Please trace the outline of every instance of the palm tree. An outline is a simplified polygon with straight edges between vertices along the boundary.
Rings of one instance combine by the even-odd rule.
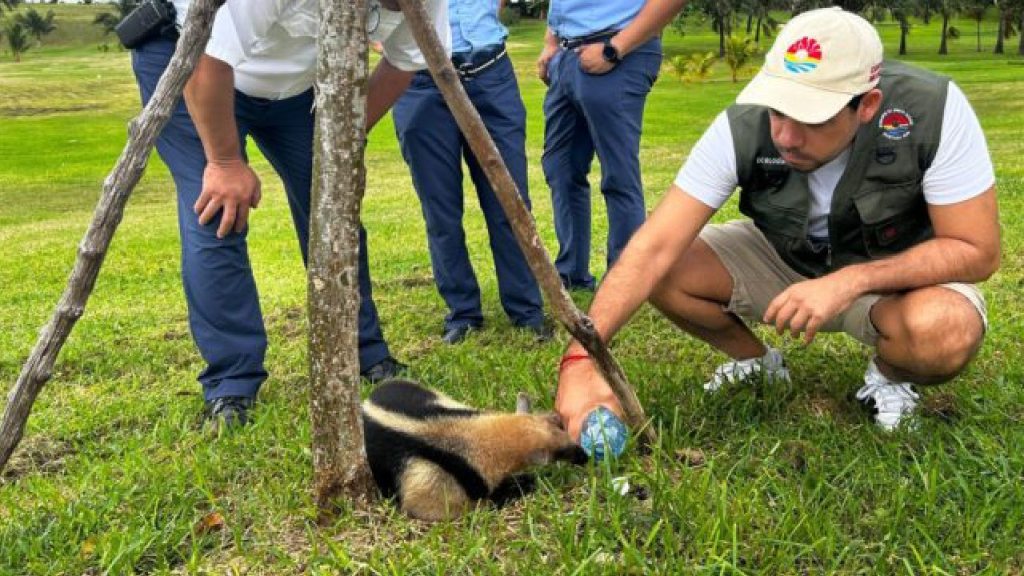
[[[963,12],[976,21],[976,32],[977,46],[976,51],[981,53],[981,23],[989,6],[993,4],[992,0],[967,0],[963,7]]]
[[[48,11],[45,17],[33,8],[29,8],[26,12],[15,15],[15,20],[23,26],[28,34],[36,38],[37,42],[37,46],[41,44],[42,37],[54,31],[56,27],[53,23],[55,15],[52,10]]]
[[[940,46],[938,54],[943,55],[948,54],[948,39],[952,36],[950,28],[949,22],[952,17],[961,7],[961,2],[958,0],[925,0],[924,5],[924,9],[930,13],[938,13],[942,18],[942,24]]]
[[[734,36],[730,36],[726,43],[726,48],[725,61],[731,71],[733,83],[737,82],[739,72],[758,52],[758,47],[750,38],[746,37],[742,38]]]
[[[100,25],[104,31],[104,35],[112,33],[118,24],[122,20],[138,6],[138,0],[118,0],[110,5],[116,10],[113,12],[103,12],[96,15],[92,24]]]
[[[5,29],[8,45],[16,62],[21,62],[21,54],[30,49],[30,37],[26,32],[23,26],[17,22],[10,22]]]
[[[1004,40],[1011,38],[1014,33],[1019,34],[1020,42],[1019,41],[1018,53],[1024,56],[1024,35],[1021,27],[1024,26],[1024,0],[997,0],[997,5],[1000,13],[999,32],[994,52],[1002,55]]]

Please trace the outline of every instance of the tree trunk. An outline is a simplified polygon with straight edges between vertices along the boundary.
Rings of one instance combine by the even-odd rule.
[[[941,39],[939,51],[939,55],[944,55],[948,54],[948,26],[949,18],[948,14],[943,14],[943,19],[941,33]]]
[[[191,6],[177,48],[148,105],[129,125],[129,138],[115,166],[104,182],[102,194],[89,227],[79,246],[76,262],[53,316],[43,329],[9,396],[0,428],[0,471],[5,466],[23,434],[25,425],[36,397],[50,377],[57,356],[75,324],[82,315],[97,278],[111,240],[122,217],[125,204],[143,173],[155,140],[167,122],[208,39],[215,12],[224,0],[196,0]]]
[[[484,171],[507,217],[528,264],[556,317],[589,353],[621,402],[627,423],[637,432],[641,441],[650,444],[656,441],[656,435],[652,427],[647,425],[645,413],[635,393],[628,383],[624,373],[596,332],[591,321],[577,309],[562,285],[560,278],[536,231],[532,216],[517,191],[516,186],[495,145],[475,108],[470,101],[419,0],[398,0],[412,32],[424,55],[434,79],[479,164]]]
[[[759,43],[761,34],[762,26],[762,18],[759,16],[757,20],[755,34],[755,43]]]
[[[907,47],[906,42],[909,29],[908,23],[907,23],[905,18],[900,20],[900,34],[899,55],[906,55],[907,51]]]
[[[982,48],[981,47],[981,20],[980,18],[976,20],[976,52],[981,52]]]
[[[1019,18],[1017,30],[1018,30],[1018,55],[1024,56],[1024,12],[1023,10]]]
[[[994,54],[1004,54],[1004,37],[1006,32],[1007,16],[1002,10],[1000,10],[998,16],[997,39],[993,51]]]
[[[376,492],[366,457],[359,400],[358,338],[358,260],[359,216],[366,178],[364,158],[367,84],[366,0],[352,0],[344,2],[320,2],[320,20],[316,82],[316,124],[308,276],[310,391],[315,498],[322,522],[333,517],[333,502],[341,496],[359,506],[369,502]]]
[[[747,14],[746,25],[746,33],[749,38],[749,36],[752,30],[753,18],[753,14],[752,12]]]

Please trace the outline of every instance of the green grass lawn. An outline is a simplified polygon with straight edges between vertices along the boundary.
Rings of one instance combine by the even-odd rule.
[[[1021,165],[1024,79],[1022,58],[974,52],[973,22],[957,23],[965,33],[946,57],[937,57],[937,23],[914,26],[909,60],[953,76],[972,100],[986,131],[998,173],[1005,251],[1002,270],[983,287],[990,306],[991,331],[977,362],[955,383],[925,392],[924,415],[917,431],[885,435],[851,400],[870,352],[844,336],[821,336],[812,347],[766,335],[788,355],[793,386],[735,390],[707,399],[699,386],[722,357],[646,308],[617,339],[613,348],[662,435],[651,455],[632,455],[608,467],[544,470],[538,492],[505,510],[482,509],[457,522],[429,525],[408,521],[385,502],[368,512],[349,511],[328,527],[317,527],[312,503],[304,274],[280,183],[261,157],[254,160],[264,182],[264,202],[252,218],[251,251],[270,338],[267,380],[249,429],[212,442],[200,429],[199,357],[190,340],[179,279],[174,193],[168,173],[156,157],[131,200],[88,307],[59,358],[52,381],[39,397],[22,445],[0,478],[0,574],[401,574],[845,573],[1024,574],[1024,421],[1022,287],[1024,283],[1024,169]],[[106,41],[88,23],[98,7],[56,6],[68,30],[26,53],[20,65],[0,53],[0,347],[0,390],[11,386],[61,293],[104,179],[124,143],[126,123],[139,109],[126,51],[96,49]],[[520,389],[550,408],[564,335],[544,346],[513,330],[501,312],[482,218],[468,190],[466,228],[484,296],[487,327],[461,346],[447,348],[438,341],[445,309],[433,286],[421,215],[388,119],[371,136],[365,215],[377,302],[390,344],[418,378],[468,403],[509,409]],[[665,72],[649,98],[642,151],[648,206],[660,199],[698,135],[740,90],[720,64],[706,84],[684,84]],[[526,21],[514,29],[509,43],[529,113],[530,179],[538,228],[550,252],[555,250],[550,200],[540,168],[543,86],[531,75],[543,28]],[[684,37],[666,36],[668,55],[713,49],[718,38],[695,27]],[[599,193],[595,205],[594,271],[603,270],[606,221]],[[625,475],[649,497],[618,496],[607,488],[610,478]],[[897,29],[882,26],[887,48],[895,52]],[[735,200],[716,219],[736,217]]]

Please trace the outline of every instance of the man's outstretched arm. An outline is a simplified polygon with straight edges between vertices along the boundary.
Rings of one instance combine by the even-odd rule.
[[[602,341],[606,343],[626,324],[640,306],[648,299],[676,261],[687,249],[713,214],[715,210],[673,185],[649,218],[636,232],[614,266],[604,278],[590,308],[589,314]],[[573,438],[579,438],[582,421],[589,412],[601,404],[621,415],[621,409],[615,396],[591,360],[579,360],[564,364],[560,374],[555,406]],[[586,354],[579,343],[572,341],[565,355]]]

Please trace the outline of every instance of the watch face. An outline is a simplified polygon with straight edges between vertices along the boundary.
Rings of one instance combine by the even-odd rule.
[[[615,63],[619,62],[619,57],[617,49],[610,43],[606,43],[603,48],[603,55],[604,59],[610,62]]]

